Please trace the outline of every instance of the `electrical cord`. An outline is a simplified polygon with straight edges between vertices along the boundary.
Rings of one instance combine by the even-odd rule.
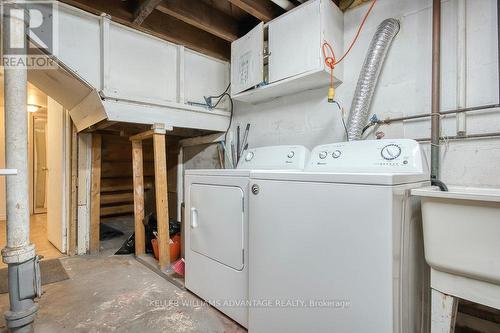
[[[216,108],[224,98],[225,97],[229,98],[230,106],[230,119],[228,127],[225,132],[224,138],[224,142],[227,142],[227,136],[232,124],[233,116],[233,101],[229,93],[228,93],[230,86],[231,88],[231,84],[230,82],[224,92],[219,95],[213,96],[204,96],[207,105],[211,110]],[[211,102],[212,100],[213,99],[218,99],[216,103],[213,106]]]
[[[212,109],[213,108],[215,108],[215,106],[212,107],[210,102],[211,102],[212,99],[219,99],[223,97],[228,91],[231,85],[231,83],[230,82],[225,91],[219,95],[215,96],[204,96],[205,101],[207,102],[207,106]]]
[[[335,66],[344,60],[351,51],[356,43],[363,28],[377,0],[373,0],[361,23],[354,38],[351,43],[348,49],[342,56],[338,61],[336,58],[335,53],[333,48],[331,44],[326,41],[325,40],[322,46],[322,51],[325,63],[325,64],[330,70],[330,86],[329,90],[328,97],[329,102],[333,102],[335,96],[334,83],[334,70]]]
[[[348,131],[344,118],[344,109],[340,104],[340,103],[335,100],[332,102],[337,105],[337,106],[341,112],[341,118],[342,122],[345,132],[346,137],[346,141],[349,141]]]

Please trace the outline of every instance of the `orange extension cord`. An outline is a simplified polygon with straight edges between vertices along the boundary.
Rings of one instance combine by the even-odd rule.
[[[334,84],[334,69],[336,65],[343,61],[350,52],[355,44],[365,24],[368,17],[377,1],[378,0],[373,0],[358,29],[357,32],[348,49],[340,59],[336,61],[336,59],[333,47],[326,41],[322,44],[322,50],[325,61],[326,66],[330,68],[330,86],[328,96],[328,101],[333,104],[335,95]]]

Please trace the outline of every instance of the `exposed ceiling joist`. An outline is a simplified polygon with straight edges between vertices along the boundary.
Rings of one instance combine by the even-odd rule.
[[[284,13],[285,11],[280,7],[276,5],[272,2],[268,0],[229,0],[230,3],[238,7],[252,15],[262,21],[267,22]]]
[[[340,0],[338,4],[341,10],[345,11],[345,10],[354,8],[372,0]]]
[[[199,0],[168,0],[160,4],[157,8],[157,10],[174,17],[196,27],[230,42],[233,41],[239,37],[239,32],[238,23],[234,18],[215,8]]]
[[[137,25],[141,25],[144,21],[162,1],[163,0],[146,0],[139,4],[138,8],[135,10],[133,23]]]
[[[144,22],[142,27],[153,31],[157,34],[164,36],[168,40],[174,43],[186,46],[201,53],[212,55],[225,60],[230,59],[230,43],[220,38],[189,24],[170,16],[165,15],[158,11],[154,11]]]
[[[104,1],[98,0],[60,0],[60,1],[89,12],[98,15],[105,13],[111,16],[111,20],[168,41],[185,46],[191,49],[220,59],[227,60],[230,58],[230,43],[218,37],[175,18],[164,14],[158,11],[153,11],[144,21],[141,26],[133,24],[134,17],[134,13],[126,7],[126,3],[119,0],[108,0]]]

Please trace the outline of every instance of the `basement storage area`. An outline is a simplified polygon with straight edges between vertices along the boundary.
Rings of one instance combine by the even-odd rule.
[[[480,333],[500,332],[500,29],[500,0],[95,0],[15,1],[1,2],[2,45],[0,123],[0,242],[3,260],[0,269],[0,331],[19,332],[217,332]]]

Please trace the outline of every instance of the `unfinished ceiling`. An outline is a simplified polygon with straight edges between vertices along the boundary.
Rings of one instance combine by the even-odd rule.
[[[196,51],[226,60],[230,59],[230,43],[245,34],[260,21],[267,22],[287,11],[276,3],[287,4],[286,8],[290,9],[309,0],[105,0],[59,0],[63,2],[98,15],[105,13],[111,16],[112,20],[117,22],[154,35],[158,37],[187,47]],[[331,0],[338,4],[341,0]]]

